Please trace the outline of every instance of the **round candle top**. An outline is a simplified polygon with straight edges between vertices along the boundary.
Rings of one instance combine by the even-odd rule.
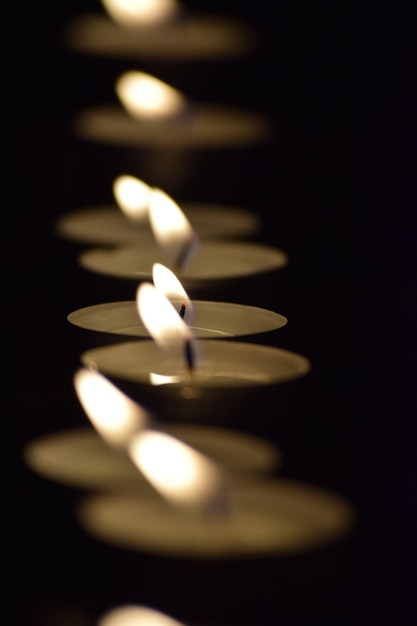
[[[287,324],[287,318],[270,310],[252,306],[223,302],[193,300],[193,313],[192,320],[188,321],[186,308],[183,319],[189,324],[194,336],[201,338],[223,338],[268,332],[281,328]],[[98,304],[82,308],[72,312],[67,317],[68,321],[75,326],[88,330],[117,335],[150,338],[149,333],[139,317],[135,301],[123,301]],[[176,305],[181,308],[181,300]]]
[[[238,19],[215,15],[187,15],[183,13],[177,19],[154,25],[145,24],[136,28],[124,28],[104,14],[82,14],[70,20],[63,31],[63,42],[69,48],[80,53],[129,59],[153,58],[169,61],[205,60],[231,58],[252,53],[258,44],[256,33],[250,25]]]
[[[225,397],[227,389],[254,388],[278,384],[299,378],[307,374],[311,367],[310,361],[302,355],[283,349],[243,342],[203,339],[199,343],[200,356],[198,364],[191,377],[187,374],[186,359],[171,358],[159,348],[153,340],[144,339],[95,348],[82,353],[80,362],[87,367],[98,370],[104,374],[148,386],[163,383],[164,388],[173,389],[174,393],[185,396],[198,394],[199,390],[220,388]]]
[[[271,140],[275,133],[275,128],[272,122],[259,113],[224,105],[195,104],[183,116],[156,120],[134,118],[119,104],[90,106],[74,116],[72,127],[75,134],[82,139],[122,147],[166,148],[179,149],[224,149]]]
[[[153,493],[152,488],[135,466],[128,455],[110,445],[91,427],[81,427],[49,434],[41,437],[27,444],[23,451],[23,460],[33,471],[50,480],[83,489],[141,494]],[[264,439],[236,430],[219,427],[179,424],[173,423],[164,427],[165,431],[203,453],[229,472],[253,478],[262,473],[275,471],[282,464],[282,455],[278,448]]]
[[[236,484],[233,495],[233,510],[223,518],[213,518],[202,515],[186,514],[156,496],[142,497],[132,497],[110,494],[88,497],[81,502],[77,512],[78,519],[84,529],[101,540],[125,549],[147,553],[158,553],[167,555],[204,558],[228,558],[261,555],[290,555],[321,547],[338,540],[351,530],[355,519],[353,507],[347,500],[337,494],[310,485],[288,480],[267,480],[263,482]]]
[[[236,279],[279,270],[286,266],[288,262],[288,258],[285,252],[273,246],[262,244],[257,242],[239,241],[206,240],[201,245],[196,255],[190,263],[180,271],[173,269],[186,289],[200,283],[206,283],[211,281]],[[167,265],[163,250],[154,241],[152,244],[140,246],[129,244],[113,248],[93,248],[85,251],[79,255],[78,262],[83,268],[99,274],[138,281],[143,280],[152,280],[152,267],[155,262]]]

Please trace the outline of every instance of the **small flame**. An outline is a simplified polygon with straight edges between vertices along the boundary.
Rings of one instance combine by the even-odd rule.
[[[158,291],[154,285],[148,282],[144,282],[139,285],[136,295],[136,305],[138,313],[144,325],[159,347],[175,359],[185,363],[189,372],[195,367],[196,343],[190,328],[180,316],[178,312],[162,292]]]
[[[148,429],[134,436],[129,443],[128,449],[131,459],[157,491],[165,498],[172,503],[181,506],[191,507],[213,511],[220,508],[219,504],[224,503],[227,492],[225,476],[214,462],[183,442],[166,433]]]
[[[115,179],[113,185],[113,193],[119,207],[127,217],[133,221],[138,221],[142,222],[147,218],[148,212],[148,202],[151,189],[146,183],[135,177],[127,175],[122,175]]]
[[[162,264],[158,263],[154,263],[152,270],[153,282],[157,290],[161,291],[165,296],[174,306],[179,303],[179,315],[188,322],[191,320],[193,311],[192,303],[186,291],[177,276],[168,268]]]
[[[125,446],[132,435],[146,427],[151,421],[148,413],[128,397],[105,377],[96,371],[81,367],[74,375],[74,385],[79,400],[86,414],[100,435],[112,445],[117,446]]]
[[[157,611],[144,606],[126,605],[114,609],[105,614],[99,621],[98,626],[184,626],[184,625],[163,613]]]
[[[130,115],[135,118],[144,119],[154,119],[159,120],[166,118],[174,117],[184,112],[186,108],[186,101],[184,97],[179,91],[160,80],[152,76],[142,72],[136,71],[128,71],[121,75],[116,82],[116,92],[122,104]]]
[[[134,28],[142,26],[148,26],[161,23],[173,18],[180,11],[180,6],[177,0],[102,0],[105,9],[112,19],[121,26],[129,28]]]
[[[149,199],[149,219],[152,230],[157,241],[164,253],[168,264],[178,269],[184,268],[193,258],[197,250],[199,243],[198,237],[192,226],[187,218],[175,201],[162,190],[154,188],[151,191]]]

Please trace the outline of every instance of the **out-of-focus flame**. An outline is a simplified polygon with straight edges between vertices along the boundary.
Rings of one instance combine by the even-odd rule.
[[[74,385],[79,400],[87,416],[101,436],[109,443],[114,446],[121,447],[125,446],[133,434],[147,427],[152,421],[148,413],[127,396],[100,373],[86,368],[81,368],[74,374]]]
[[[185,443],[166,433],[148,429],[133,436],[129,444],[128,449],[131,459],[157,491],[166,499],[174,505],[215,512],[226,510],[228,498],[228,483],[224,474],[215,463]]]
[[[184,626],[183,624],[162,613],[147,607],[132,605],[127,605],[116,608],[103,615],[99,621],[97,626]]]
[[[114,180],[113,185],[113,193],[119,207],[127,217],[133,221],[138,221],[142,222],[147,219],[148,211],[148,203],[151,189],[146,183],[135,177],[128,175],[121,175]]]
[[[143,26],[148,26],[165,22],[175,17],[180,12],[180,6],[177,0],[101,0],[106,11],[114,21],[123,27],[132,28],[137,28]]]
[[[193,307],[192,303],[187,293],[178,277],[168,268],[162,264],[158,263],[154,263],[152,271],[153,282],[157,290],[161,291],[170,302],[175,306],[179,308],[179,313],[184,320],[188,323],[192,320]]]
[[[185,98],[179,91],[160,80],[148,74],[138,71],[127,71],[119,77],[116,83],[116,92],[123,106],[131,116],[138,119],[159,120],[174,117],[183,113],[187,107],[187,103]]]
[[[197,352],[197,346],[196,341],[190,328],[167,298],[152,283],[144,282],[139,285],[136,294],[136,305],[138,313],[144,325],[159,347],[180,364],[185,362],[188,371],[194,369]]]
[[[157,188],[152,188],[149,198],[149,217],[150,223],[153,233],[167,260],[167,264],[178,270],[182,269],[190,262],[197,252],[199,241],[198,237],[191,224],[179,206],[169,195]]]

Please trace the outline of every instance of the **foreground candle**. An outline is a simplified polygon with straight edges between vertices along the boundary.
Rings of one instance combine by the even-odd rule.
[[[77,517],[82,527],[94,537],[112,545],[134,551],[192,558],[225,558],[298,554],[336,542],[350,532],[355,522],[355,512],[349,501],[335,493],[300,482],[288,480],[270,480],[263,483],[236,485],[233,496],[233,509],[228,517],[217,519],[185,514],[156,497],[133,497],[106,495],[86,497],[81,503],[77,511]]]
[[[97,429],[87,426],[51,433],[38,438],[28,443],[23,450],[23,458],[26,464],[33,471],[47,479],[70,486],[94,491],[144,495],[150,493],[150,488],[129,457],[108,444],[103,436],[98,434]],[[282,464],[282,453],[274,444],[262,438],[239,430],[220,427],[173,423],[164,426],[164,430],[212,459],[227,471],[239,476],[239,480],[249,479],[256,480],[262,475],[276,471]]]

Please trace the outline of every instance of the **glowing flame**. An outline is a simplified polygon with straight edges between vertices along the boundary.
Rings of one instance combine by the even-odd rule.
[[[160,80],[152,76],[142,72],[136,71],[128,71],[120,76],[116,83],[116,92],[122,104],[130,115],[135,118],[144,119],[153,119],[160,120],[164,118],[169,118],[183,113],[187,106],[185,98],[179,91]]]
[[[139,285],[136,295],[136,307],[143,324],[160,348],[175,359],[178,359],[180,363],[184,361],[189,372],[194,368],[197,354],[197,347],[195,339],[189,327],[184,321],[169,300],[149,282],[144,282]]]
[[[179,312],[181,316],[187,323],[192,319],[193,307],[190,299],[182,284],[175,274],[167,267],[159,263],[155,263],[153,266],[152,271],[153,282],[157,290],[161,291],[165,296],[174,306],[179,307]]]
[[[148,206],[149,196],[151,189],[147,184],[135,177],[127,175],[122,175],[115,179],[113,186],[113,193],[119,207],[127,217],[133,221],[143,221],[147,218],[148,212]]]
[[[148,413],[128,397],[105,377],[96,371],[81,367],[74,375],[74,385],[79,400],[86,414],[100,435],[112,445],[117,446],[125,446],[130,437],[135,433],[140,431],[151,423]]]
[[[115,22],[124,27],[133,28],[161,23],[173,18],[179,12],[180,8],[179,3],[175,0],[102,0],[105,9],[110,16]]]
[[[173,199],[160,189],[152,189],[149,198],[149,218],[151,227],[155,237],[165,256],[168,264],[178,269],[185,267],[193,258],[197,250],[199,242],[197,235],[189,221],[183,212]]]
[[[184,626],[181,623],[158,611],[142,606],[128,605],[113,609],[104,615],[99,621],[98,626]]]
[[[129,454],[134,463],[153,486],[162,496],[176,505],[211,510],[218,510],[226,503],[227,489],[226,477],[216,464],[206,457],[183,442],[166,433],[153,430],[146,430],[134,436],[131,440],[128,447]]]

